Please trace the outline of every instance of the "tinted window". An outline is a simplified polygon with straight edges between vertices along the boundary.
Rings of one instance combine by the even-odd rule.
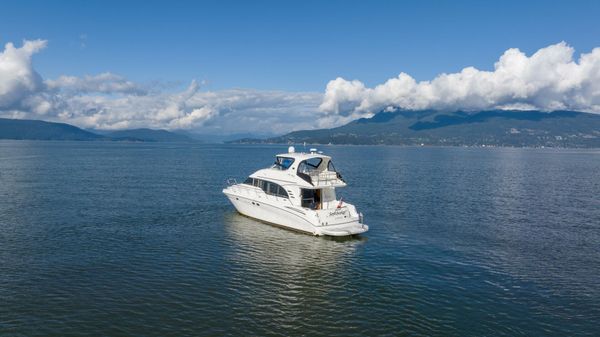
[[[312,159],[305,160],[300,163],[298,168],[298,172],[303,173],[309,173],[317,169],[320,164],[321,164],[322,160],[321,158],[310,158]]]
[[[293,164],[294,160],[293,158],[283,157],[277,157],[276,165],[283,170],[286,170]]]
[[[254,179],[252,178],[247,178],[244,182],[244,184],[253,185],[253,183]]]
[[[287,192],[283,187],[279,186],[278,193],[279,196],[283,197],[288,198],[288,196]]]
[[[254,186],[256,186],[260,188],[266,193],[270,195],[274,195],[275,196],[288,198],[288,195],[286,190],[281,186],[275,183],[261,180],[259,179],[254,179]]]
[[[279,185],[273,183],[269,183],[269,186],[268,193],[274,195],[278,195],[278,193]]]
[[[321,158],[310,158],[312,159],[308,159],[305,161],[308,165],[313,167],[316,168],[321,164],[322,160]]]

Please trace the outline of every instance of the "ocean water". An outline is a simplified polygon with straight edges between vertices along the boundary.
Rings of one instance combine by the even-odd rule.
[[[271,163],[274,154],[286,151],[287,146],[254,146],[141,143],[0,141],[0,336],[178,336],[227,335],[231,336],[502,335],[600,335],[600,150],[465,148],[364,147],[341,146],[321,147],[333,160],[350,185],[338,193],[362,211],[371,231],[358,238],[338,240],[314,237],[263,224],[237,214],[221,191],[228,177],[245,178],[248,174]]]

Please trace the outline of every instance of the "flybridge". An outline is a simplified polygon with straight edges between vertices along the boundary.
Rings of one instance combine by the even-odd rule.
[[[291,172],[315,188],[326,187],[344,187],[346,184],[340,173],[336,171],[335,167],[330,157],[325,155],[313,148],[310,149],[310,153],[296,153],[294,147],[290,146],[287,153],[277,155],[273,169]]]

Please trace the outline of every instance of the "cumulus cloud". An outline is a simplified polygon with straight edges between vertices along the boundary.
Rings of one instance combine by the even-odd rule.
[[[35,93],[43,88],[43,82],[41,77],[33,68],[31,64],[32,55],[46,47],[47,42],[43,40],[36,40],[32,41],[24,41],[22,48],[17,48],[11,43],[7,43],[4,48],[4,51],[0,52],[0,109],[11,109],[28,108],[26,100],[28,96]]]
[[[546,111],[565,109],[593,112],[600,112],[600,48],[596,48],[574,60],[574,49],[563,42],[540,49],[530,57],[516,48],[507,50],[495,64],[493,71],[482,71],[470,66],[457,73],[442,74],[430,81],[418,82],[405,72],[371,89],[358,80],[349,81],[340,77],[328,83],[320,110],[332,116],[356,115],[367,115],[387,108],[452,110],[513,109],[538,109]]]
[[[215,91],[203,91],[196,80],[181,92],[169,93],[151,90],[122,76],[108,72],[92,76],[61,76],[55,79],[44,79],[36,72],[31,63],[31,56],[46,47],[46,40],[24,41],[19,49],[9,42],[0,56],[0,116],[15,118],[29,118],[62,121],[86,128],[109,129],[120,129],[146,127],[155,128],[205,130],[222,133],[244,132],[281,133],[302,128],[314,128],[315,116],[324,115],[317,110],[323,94],[274,91],[262,91],[247,89],[235,89]]]
[[[170,94],[140,95],[131,94],[119,95],[105,95],[105,91],[99,91],[95,94],[80,94],[63,97],[60,107],[57,111],[57,116],[60,120],[69,121],[82,127],[104,129],[119,129],[143,127],[178,129],[187,129],[201,124],[201,122],[212,117],[211,109],[190,104],[190,98],[199,90],[195,80],[186,90],[180,93]],[[109,92],[113,94],[120,91]]]

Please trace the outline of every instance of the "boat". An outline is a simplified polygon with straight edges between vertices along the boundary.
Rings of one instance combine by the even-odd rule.
[[[249,176],[243,183],[239,183],[234,179],[228,179],[228,186],[222,190],[240,214],[274,225],[318,236],[347,236],[356,235],[366,232],[369,228],[363,221],[363,215],[357,211],[355,206],[336,196],[336,189],[347,186],[341,174],[336,170],[330,157],[313,148],[308,153],[296,152],[294,147],[290,146],[287,153],[276,155],[274,164],[270,167],[258,170]]]

